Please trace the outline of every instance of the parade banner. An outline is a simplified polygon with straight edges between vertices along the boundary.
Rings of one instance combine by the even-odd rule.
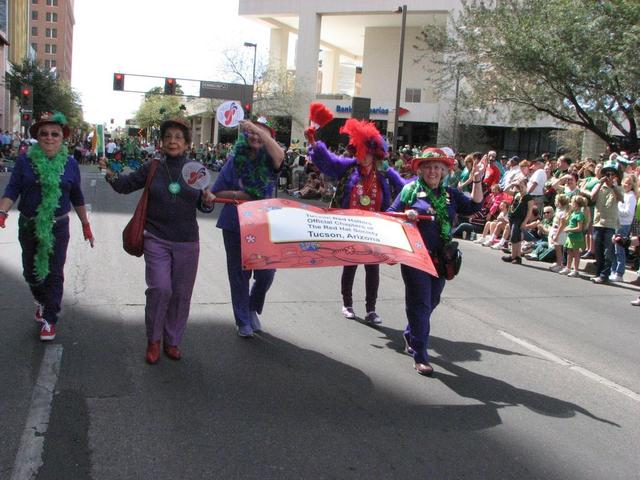
[[[381,213],[359,210],[325,209],[286,199],[268,199],[266,200],[245,202],[238,206],[242,251],[242,262],[244,270],[263,269],[322,267],[330,266],[385,263],[390,264],[402,263],[437,276],[432,260],[415,224],[404,219],[387,216]]]

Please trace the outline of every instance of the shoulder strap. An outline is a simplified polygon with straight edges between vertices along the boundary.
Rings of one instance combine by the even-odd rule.
[[[149,189],[148,188],[152,181],[157,169],[160,162],[161,161],[157,159],[153,159],[146,180],[145,185],[145,189]]]

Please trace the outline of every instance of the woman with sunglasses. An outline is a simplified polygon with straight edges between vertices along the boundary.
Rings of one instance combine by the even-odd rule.
[[[65,117],[61,112],[51,113],[42,113],[39,120],[32,125],[29,130],[31,137],[37,140],[26,153],[18,157],[13,171],[0,203],[0,227],[4,228],[12,205],[19,199],[18,235],[22,251],[23,275],[30,288],[36,304],[35,318],[39,326],[39,336],[42,341],[52,341],[56,335],[57,316],[61,309],[64,278],[64,268],[69,240],[69,213],[72,205],[81,223],[84,237],[93,248],[94,241],[81,188],[81,178],[77,162],[69,153],[63,141],[68,138],[70,131]]]

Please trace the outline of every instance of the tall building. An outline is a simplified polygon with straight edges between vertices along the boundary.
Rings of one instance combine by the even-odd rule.
[[[55,69],[59,78],[71,83],[72,67],[73,29],[75,23],[74,14],[74,0],[30,0],[30,11],[29,15],[30,27],[29,41],[39,65],[47,69]]]
[[[289,0],[239,0],[239,15],[270,27],[269,65],[295,71],[295,105],[292,112],[292,137],[301,139],[307,120],[309,102],[320,101],[335,112],[335,121],[323,128],[323,138],[337,137],[338,125],[351,116],[353,96],[370,99],[370,118],[380,130],[391,135],[397,126],[396,144],[452,146],[463,149],[468,142],[478,149],[494,148],[507,155],[535,156],[542,151],[555,151],[555,141],[549,132],[562,127],[554,120],[546,117],[514,125],[509,120],[505,109],[496,107],[494,112],[457,112],[455,88],[440,94],[426,78],[424,66],[435,61],[428,54],[423,61],[416,62],[415,39],[424,26],[448,26],[451,13],[461,8],[461,0],[404,0],[407,10],[404,40],[401,56],[402,15],[396,0],[317,0],[313,2],[293,2]],[[403,73],[399,83],[399,70]]]

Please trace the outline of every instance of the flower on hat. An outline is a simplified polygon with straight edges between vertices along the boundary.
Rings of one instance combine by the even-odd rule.
[[[416,172],[421,164],[427,161],[435,161],[440,162],[446,165],[449,170],[453,169],[454,162],[454,158],[446,153],[443,149],[437,148],[425,148],[421,153],[421,154],[415,157],[412,162],[412,169]]]

